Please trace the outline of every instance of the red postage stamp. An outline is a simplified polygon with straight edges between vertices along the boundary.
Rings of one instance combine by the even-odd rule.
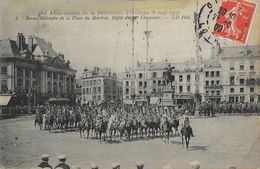
[[[244,0],[223,0],[223,1],[218,12],[218,19],[217,17],[216,23],[214,27],[213,34],[217,36],[229,39],[241,44],[245,44],[247,40],[248,36],[248,35],[252,21],[256,7],[256,3],[254,3]]]

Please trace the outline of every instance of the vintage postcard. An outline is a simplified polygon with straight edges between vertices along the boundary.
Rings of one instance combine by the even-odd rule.
[[[203,169],[260,169],[260,12],[258,0],[51,0],[0,0],[0,169],[29,169],[33,168],[80,169]]]

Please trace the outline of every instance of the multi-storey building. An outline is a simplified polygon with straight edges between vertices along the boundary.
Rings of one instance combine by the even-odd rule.
[[[238,46],[223,47],[220,53],[222,69],[222,83],[224,90],[223,96],[223,100],[234,102],[260,102],[260,46],[259,45],[255,46],[246,46],[242,48]]]
[[[192,102],[198,95],[202,102],[210,100],[217,102],[223,101],[240,102],[260,102],[260,46],[249,46],[243,47],[239,46],[235,47],[223,47],[222,49],[218,43],[212,47],[212,53],[210,59],[204,59],[197,65],[192,61],[188,61],[180,63],[156,62],[137,63],[137,66],[135,70],[127,70],[123,79],[123,97],[124,103],[132,104],[134,100],[138,101],[138,99],[145,99],[151,103],[161,104],[160,99],[162,99],[164,89],[167,88],[164,84],[164,80],[165,74],[170,65],[172,72],[172,80],[171,89],[174,93],[173,102],[177,104],[181,104],[187,102]],[[198,93],[196,93],[196,79],[197,69],[198,71]]]
[[[128,69],[126,69],[124,74],[122,78],[122,82],[123,88],[122,87],[123,93],[123,103],[126,104],[132,104],[137,93],[137,86],[136,75],[135,71],[130,68]]]
[[[104,68],[94,67],[94,69],[92,70],[85,69],[81,76],[82,84],[82,99],[81,103],[83,104],[92,103],[99,104],[97,103],[108,102],[114,102],[118,101],[119,97],[118,99],[119,94],[117,92],[119,91],[118,87],[117,78],[116,74],[112,72],[110,68]]]
[[[202,97],[203,101],[207,101],[210,100],[215,102],[219,102],[223,100],[223,95],[222,76],[222,70],[220,54],[221,50],[220,45],[221,44],[217,43],[216,44],[212,46],[211,53],[212,51],[211,56],[209,59],[204,59],[202,63],[203,70],[204,76],[203,75],[204,81],[204,85],[203,83],[204,89],[203,95]]]
[[[25,39],[23,33],[18,33],[16,41],[8,39],[0,40],[0,65],[1,69],[0,78],[0,93],[15,93],[17,97],[23,97],[27,98],[26,96],[33,94],[36,99],[36,103],[43,103],[52,97],[65,97],[74,100],[75,96],[75,78],[76,70],[72,69],[69,61],[66,62],[63,54],[58,53],[52,48],[52,44],[50,42],[46,42],[45,40],[35,36],[29,36],[26,44]],[[18,99],[22,102],[25,99]]]
[[[159,103],[162,97],[163,90],[165,87],[165,78],[166,72],[170,66],[172,69],[172,89],[174,96],[175,103],[182,103],[193,100],[195,91],[195,65],[193,62],[175,63],[170,64],[167,60],[162,62],[151,62],[147,63],[141,62],[137,63],[137,67],[136,67],[135,71],[127,71],[123,80],[124,102],[125,103],[131,104],[134,98],[137,102],[140,99],[145,99],[146,101],[150,101],[150,103]],[[204,88],[203,89],[200,84],[200,92],[203,92]],[[200,74],[203,75],[202,71],[200,71]],[[130,82],[133,84],[130,86]],[[130,94],[130,88],[132,92]],[[199,81],[202,83],[202,80]]]
[[[76,85],[75,89],[76,97],[76,104],[81,105],[81,101],[82,97],[81,94],[82,88],[81,79],[76,79]]]

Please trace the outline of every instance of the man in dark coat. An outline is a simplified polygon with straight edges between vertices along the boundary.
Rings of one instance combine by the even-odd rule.
[[[49,165],[48,160],[49,162],[49,157],[51,157],[47,154],[43,154],[42,156],[41,154],[42,161],[38,166],[38,167],[43,168],[48,168],[52,169],[52,167],[53,166]]]
[[[60,162],[55,168],[55,169],[58,168],[66,169],[70,169],[69,165],[65,164],[67,156],[65,155],[59,155],[58,158]]]

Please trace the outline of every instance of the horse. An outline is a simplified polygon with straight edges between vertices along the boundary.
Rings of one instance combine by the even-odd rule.
[[[190,126],[191,125],[185,125],[181,128],[181,132],[182,144],[184,143],[184,139],[185,137],[186,149],[188,150],[190,138],[190,136],[194,137],[192,129]]]
[[[108,121],[100,119],[101,120],[97,120],[95,126],[96,131],[98,134],[100,139],[100,143],[102,143],[102,134],[104,134],[104,141],[106,141],[106,133],[108,125]]]
[[[112,135],[114,134],[115,135],[117,127],[117,119],[116,121],[117,117],[113,115],[111,115],[111,117],[109,119],[107,127],[107,131],[106,131],[110,136],[110,140],[112,140]]]
[[[166,137],[168,144],[169,142],[170,134],[172,131],[172,125],[168,119],[166,118],[162,118],[160,126],[162,138],[162,140],[165,136]],[[166,140],[165,141],[166,143]]]

